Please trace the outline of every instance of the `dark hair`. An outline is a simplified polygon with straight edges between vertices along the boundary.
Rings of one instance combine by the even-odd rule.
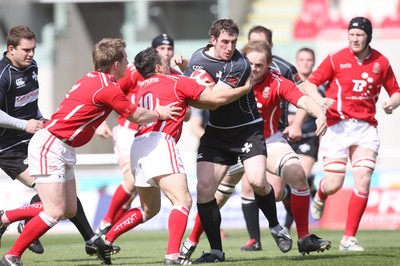
[[[118,39],[104,38],[96,44],[92,52],[92,58],[95,70],[102,72],[109,73],[112,66],[115,62],[120,62],[124,59],[126,43],[122,39]]]
[[[9,31],[6,42],[7,47],[11,46],[15,47],[19,45],[20,45],[21,39],[25,39],[32,40],[32,39],[36,40],[36,36],[35,33],[30,30],[29,27],[21,25],[14,27]]]
[[[155,69],[157,64],[161,64],[161,57],[155,48],[150,47],[146,49],[141,51],[135,56],[134,60],[134,64],[137,70],[141,75],[144,79],[145,79],[155,74]]]
[[[349,30],[355,28],[363,30],[366,33],[367,37],[367,44],[369,44],[371,42],[372,38],[372,25],[370,20],[364,17],[356,17],[352,19],[351,20],[349,24],[348,29]]]
[[[302,47],[304,48],[299,49],[296,54],[296,56],[301,52],[307,52],[311,54],[312,54],[314,61],[315,59],[315,53],[313,49],[306,47]]]
[[[262,41],[259,40],[255,41],[251,41],[246,44],[245,45],[242,49],[242,53],[245,55],[246,55],[252,52],[264,53],[266,56],[267,61],[267,65],[270,65],[272,62],[272,55],[271,48],[270,44],[266,41]]]
[[[272,37],[273,33],[272,30],[269,29],[263,26],[259,25],[258,25],[251,28],[248,33],[248,40],[250,40],[250,35],[253,33],[262,33],[266,36],[266,40],[272,45]]]
[[[213,36],[217,39],[220,35],[223,31],[224,32],[230,35],[234,36],[234,35],[238,36],[239,34],[239,28],[237,24],[231,19],[222,19],[214,21],[209,31],[209,35],[210,37]]]

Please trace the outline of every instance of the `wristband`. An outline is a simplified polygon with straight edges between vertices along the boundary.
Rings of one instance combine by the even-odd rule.
[[[157,120],[160,120],[161,116],[159,112],[157,110],[153,110],[157,113],[158,116]]]

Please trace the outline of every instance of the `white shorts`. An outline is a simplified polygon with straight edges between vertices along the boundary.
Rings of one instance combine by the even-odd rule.
[[[286,146],[291,147],[280,131],[273,134],[269,137],[265,139],[267,151],[269,153],[283,146]],[[244,168],[243,165],[239,159],[238,163],[229,167],[227,174],[228,175],[232,175],[240,172],[244,172]]]
[[[131,154],[131,167],[135,180],[135,186],[142,187],[157,187],[153,179],[155,177],[171,174],[180,173],[185,174],[185,170],[178,150],[174,139],[164,133],[156,132],[152,132],[150,133],[136,137],[132,145]]]
[[[74,167],[76,163],[76,158],[75,149],[54,136],[48,131],[46,129],[42,129],[34,134],[29,143],[28,149],[29,167],[29,171],[30,175],[35,177],[35,183],[57,183],[64,182],[68,180],[74,179]]]
[[[366,148],[378,153],[380,145],[380,141],[377,128],[364,121],[352,120],[343,120],[332,126],[328,127],[327,132],[322,137],[320,143],[319,154],[324,157],[333,158],[347,158],[349,155],[349,148],[352,146],[358,146]]]
[[[113,127],[113,135],[114,147],[114,151],[117,156],[117,158],[125,157],[129,157],[130,156],[131,146],[135,137],[134,137],[137,132],[137,131],[120,125],[116,125],[118,126]]]

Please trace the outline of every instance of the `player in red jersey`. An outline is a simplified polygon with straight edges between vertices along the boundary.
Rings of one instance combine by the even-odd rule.
[[[114,242],[121,234],[152,218],[159,212],[161,203],[160,192],[162,191],[170,200],[173,205],[169,218],[169,231],[168,248],[164,260],[164,264],[183,264],[188,262],[179,257],[179,247],[186,228],[188,216],[192,203],[192,199],[188,188],[185,171],[176,145],[181,135],[183,122],[188,104],[203,108],[215,109],[221,105],[230,103],[250,91],[251,87],[249,83],[234,90],[230,89],[213,90],[197,83],[194,79],[178,75],[171,75],[167,60],[163,57],[153,48],[148,48],[135,55],[135,67],[145,79],[138,93],[138,105],[147,108],[152,109],[158,97],[163,104],[174,102],[178,102],[177,106],[181,107],[182,113],[177,121],[156,122],[141,126],[135,137],[131,151],[131,165],[135,178],[135,185],[141,200],[141,206],[133,208],[125,213],[123,217],[113,226],[104,237],[110,243]]]
[[[272,59],[271,54],[271,49],[267,41],[251,41],[242,48],[242,53],[247,56],[251,65],[254,78],[254,94],[256,98],[258,110],[264,122],[264,135],[268,152],[267,167],[267,180],[278,189],[282,189],[286,182],[291,185],[291,198],[293,209],[293,214],[296,222],[298,237],[298,251],[304,254],[315,251],[323,251],[330,248],[330,241],[322,240],[313,234],[309,234],[308,223],[308,219],[310,196],[306,176],[298,157],[283,136],[282,132],[278,128],[278,124],[281,117],[281,101],[285,100],[305,110],[312,115],[316,117],[316,133],[318,136],[323,135],[326,129],[326,118],[323,111],[320,106],[309,97],[305,95],[298,89],[294,83],[286,79],[280,74],[270,67]],[[225,185],[233,190],[236,184],[242,179],[243,171],[239,171],[240,175],[227,175],[223,181]],[[188,239],[194,244],[198,243],[202,230],[200,220],[196,218],[196,223],[192,232]],[[220,191],[215,194],[219,206],[222,207],[230,197]],[[280,180],[275,180],[276,176]],[[191,253],[195,250],[192,248]]]
[[[311,207],[311,214],[314,219],[319,220],[323,214],[324,204],[328,196],[334,194],[343,186],[347,162],[350,158],[354,180],[354,189],[348,204],[346,225],[343,237],[340,242],[339,249],[343,251],[364,251],[363,247],[359,245],[356,236],[360,221],[367,205],[372,173],[373,173],[380,144],[377,128],[376,111],[376,102],[383,86],[391,98],[381,105],[386,114],[391,114],[400,103],[400,90],[392,69],[387,58],[369,45],[372,39],[372,26],[370,21],[363,17],[355,17],[350,22],[348,28],[348,42],[350,46],[329,54],[314,72],[309,76],[304,85],[305,92],[312,97],[326,109],[328,128],[327,133],[322,137],[319,152],[323,156],[324,172],[324,177],[320,182],[318,190]],[[328,81],[325,99],[318,92],[316,87]]]
[[[108,232],[111,227],[126,211],[130,209],[132,202],[136,195],[134,183],[134,177],[132,174],[130,166],[130,149],[134,139],[134,136],[138,129],[138,125],[131,122],[122,116],[118,116],[117,121],[117,125],[111,130],[105,121],[96,131],[96,134],[104,138],[113,137],[114,145],[114,151],[117,156],[119,165],[122,171],[124,178],[122,182],[117,188],[111,200],[107,213],[101,221],[96,231],[97,235],[102,235]],[[157,50],[170,64],[172,74],[178,74],[186,68],[187,60],[182,55],[174,54],[174,40],[168,35],[164,33],[155,37],[151,42],[151,46]],[[144,80],[133,64],[127,68],[125,77],[118,80],[122,90],[126,92],[128,98],[135,104],[137,91]],[[186,116],[191,116],[190,113]]]
[[[128,63],[125,48],[125,42],[120,39],[102,39],[95,47],[92,54],[95,71],[87,74],[80,79],[67,94],[57,110],[43,128],[34,135],[28,146],[29,169],[30,175],[35,176],[36,188],[43,205],[43,211],[35,215],[26,226],[12,248],[6,253],[1,261],[2,265],[22,265],[20,259],[22,254],[29,245],[45,233],[62,219],[74,217],[77,207],[77,199],[76,184],[74,174],[74,166],[76,162],[75,147],[79,147],[90,141],[97,127],[106,119],[110,112],[114,110],[134,122],[141,124],[146,124],[161,119],[171,119],[176,120],[175,115],[179,115],[180,107],[174,107],[175,103],[164,106],[156,105],[153,111],[134,105],[125,95],[116,81],[124,76]],[[100,252],[102,261],[107,264],[111,264],[110,254],[112,250],[111,246],[106,244],[102,238],[98,238],[94,241]],[[32,214],[27,207],[27,216]]]

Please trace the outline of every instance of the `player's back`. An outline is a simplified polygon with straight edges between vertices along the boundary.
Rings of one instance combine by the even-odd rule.
[[[204,86],[199,85],[196,81],[187,77],[179,75],[155,75],[148,78],[144,81],[137,94],[138,102],[138,106],[151,110],[155,108],[156,99],[159,99],[161,105],[167,105],[171,103],[177,102],[176,106],[182,108],[180,117],[176,117],[179,121],[167,120],[163,121],[159,120],[153,123],[139,127],[138,135],[142,135],[151,132],[163,132],[174,138],[177,143],[181,135],[183,121],[185,117],[188,104],[188,100],[197,100],[204,89]]]

